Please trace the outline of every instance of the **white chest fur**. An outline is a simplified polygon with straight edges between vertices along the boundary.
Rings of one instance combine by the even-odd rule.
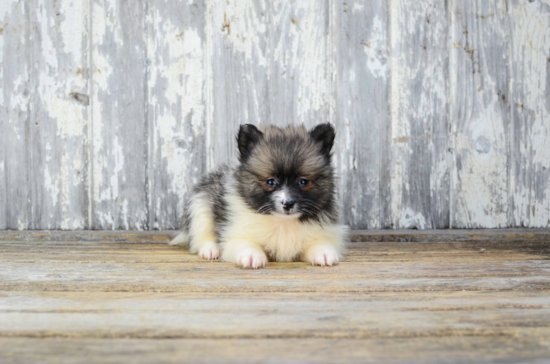
[[[344,230],[342,226],[333,224],[301,223],[297,218],[291,219],[270,215],[260,214],[252,211],[238,195],[230,195],[228,199],[229,211],[228,218],[229,222],[221,234],[222,246],[229,241],[249,241],[257,244],[273,259],[277,261],[291,261],[300,258],[301,254],[310,246],[320,242],[324,242],[337,246],[341,244],[342,236]]]

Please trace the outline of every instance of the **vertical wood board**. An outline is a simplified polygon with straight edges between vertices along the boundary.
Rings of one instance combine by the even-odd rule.
[[[509,226],[508,207],[509,201],[508,178],[509,107],[508,82],[509,24],[506,3],[501,1],[460,0],[451,2],[452,44],[450,53],[451,61],[451,117],[453,130],[453,153],[454,157],[452,185],[452,228],[496,228]]]
[[[0,2],[0,136],[0,229],[28,229],[31,225],[29,172],[32,155],[29,148],[30,108],[31,99],[34,93],[30,84],[30,74],[32,67],[30,60],[31,47],[30,36],[29,4],[21,1],[5,1]]]
[[[235,137],[240,124],[259,124],[270,120],[269,101],[269,39],[269,11],[267,3],[262,0],[230,1],[212,0],[210,11],[208,15],[211,19],[212,65],[212,95],[213,119],[210,128],[210,144],[207,153],[212,155],[210,165],[211,169],[223,163],[236,162],[237,152]]]
[[[513,226],[530,227],[546,227],[550,225],[550,1],[546,0],[527,1],[523,0],[511,0],[510,5],[511,29],[512,38],[511,43],[511,96],[512,121],[511,128],[511,191],[513,199],[512,222]]]
[[[336,122],[338,142],[336,152],[339,171],[341,200],[344,207],[342,214],[343,220],[355,227],[372,229],[380,228],[380,218],[381,204],[386,202],[381,199],[381,151],[384,147],[385,127],[389,122],[388,83],[389,79],[388,20],[387,1],[358,1],[338,2],[335,10],[336,24],[335,50],[337,62],[336,89]]]
[[[146,112],[146,48],[145,11],[146,3],[142,2],[137,3],[118,0],[93,0],[92,13],[92,91],[92,119],[93,129],[92,152],[93,156],[92,165],[92,217],[91,228],[96,229],[148,229],[148,132]]]
[[[148,174],[149,186],[149,229],[172,229],[181,227],[184,205],[184,199],[188,197],[194,185],[206,171],[207,136],[206,115],[206,73],[207,67],[205,29],[206,7],[203,1],[167,1],[149,3],[146,16],[147,38],[147,112],[149,140],[149,170]]]
[[[391,149],[390,177],[391,195],[391,205],[390,216],[383,216],[384,226],[401,229],[408,228],[449,228],[449,182],[451,162],[449,150],[448,89],[448,12],[446,2],[434,1],[392,0],[390,9],[391,57],[391,133],[387,138],[387,147]]]
[[[270,84],[270,91],[267,103],[271,104],[271,118],[265,121],[278,126],[295,125],[305,125],[308,129],[320,123],[329,122],[330,108],[333,102],[330,82],[332,69],[330,61],[332,49],[330,42],[330,9],[328,0],[301,0],[292,2],[284,1],[270,1],[270,34],[271,42],[269,66]]]
[[[88,23],[89,5],[88,1],[74,0],[50,1],[36,0],[29,3],[31,34],[30,41],[32,67],[30,71],[32,93],[29,131],[30,135],[29,150],[32,154],[31,171],[29,177],[31,197],[31,218],[29,229],[84,229],[88,227],[87,158],[88,154],[87,134],[89,110],[88,79]]]

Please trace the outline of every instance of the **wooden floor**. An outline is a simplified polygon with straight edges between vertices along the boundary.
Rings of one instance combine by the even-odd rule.
[[[0,232],[0,363],[81,363],[284,362],[389,362],[393,363],[442,362],[550,363],[550,231],[516,231],[439,233],[439,232],[355,233],[351,247],[346,261],[334,267],[314,267],[305,263],[272,263],[264,270],[243,270],[230,263],[202,261],[182,248],[165,245],[168,234],[86,233],[34,233]]]

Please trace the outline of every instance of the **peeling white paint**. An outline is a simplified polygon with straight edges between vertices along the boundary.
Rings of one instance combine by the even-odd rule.
[[[538,1],[526,3],[521,2],[514,5],[511,10],[512,16],[512,50],[511,54],[513,69],[513,107],[514,125],[517,125],[516,135],[524,140],[519,145],[519,158],[512,167],[512,186],[514,206],[513,217],[515,223],[525,226],[540,227],[547,227],[550,223],[550,200],[548,171],[550,167],[550,126],[548,122],[550,118],[550,112],[547,99],[549,83],[548,67],[550,52],[550,14],[547,1],[543,5]]]
[[[33,210],[34,200],[28,200],[30,217],[25,206],[11,222],[13,229],[34,226],[33,214],[43,214],[44,227],[68,229],[86,228],[86,219],[79,215],[79,191],[91,188],[92,224],[108,228],[140,229],[165,227],[180,212],[191,185],[198,180],[201,168],[196,161],[207,157],[210,170],[231,148],[234,130],[225,127],[231,117],[239,122],[312,124],[330,120],[338,125],[336,167],[346,177],[341,186],[354,188],[357,196],[347,207],[349,223],[361,223],[356,216],[379,218],[376,211],[365,212],[365,207],[380,191],[371,186],[389,186],[389,200],[380,202],[380,208],[390,207],[389,223],[396,227],[431,228],[437,211],[414,200],[421,190],[432,199],[445,194],[451,175],[454,206],[447,210],[456,215],[456,226],[501,227],[514,223],[532,226],[548,227],[550,212],[550,187],[544,186],[550,163],[550,111],[546,102],[550,37],[549,0],[511,2],[509,13],[504,2],[495,2],[496,11],[506,13],[504,18],[487,17],[483,23],[503,22],[479,39],[482,26],[469,27],[469,38],[475,51],[471,61],[483,72],[468,87],[455,68],[462,67],[455,57],[448,63],[445,57],[466,50],[462,20],[453,10],[462,3],[453,0],[448,7],[455,28],[447,44],[447,17],[436,0],[390,0],[383,13],[367,1],[350,3],[347,16],[367,18],[356,30],[363,36],[353,49],[362,61],[336,76],[336,62],[348,62],[336,41],[341,38],[339,3],[313,1],[207,1],[206,10],[185,1],[147,5],[145,19],[146,53],[139,42],[123,47],[126,38],[125,17],[118,1],[92,2],[93,12],[89,14],[89,1],[63,0],[54,3],[38,0],[28,16],[23,16],[25,1],[1,1],[0,6],[0,25],[5,31],[0,37],[0,78],[11,86],[0,88],[0,106],[7,114],[1,134],[22,145],[27,142],[21,115],[36,115],[38,123],[32,137],[41,138],[40,196],[44,213]],[[118,76],[125,56],[131,61],[145,53],[147,58],[134,74],[147,80],[147,143],[137,143],[136,152],[141,157],[148,147],[150,207],[140,209],[126,194],[130,148],[123,124],[144,121],[118,120],[126,108],[144,102],[140,95],[131,100],[122,98]],[[357,108],[366,76],[391,87],[389,135],[380,135],[381,149],[388,154],[390,180],[378,180],[375,174],[363,178],[357,171],[379,155],[362,155],[361,143],[369,141],[357,131],[374,116],[386,115],[384,111]],[[436,134],[437,120],[445,120],[447,104],[464,103],[464,127],[451,126],[452,152],[441,151],[439,143],[445,136]],[[511,137],[508,133],[498,81],[483,70],[504,67],[510,62],[510,90],[504,90],[514,117]],[[20,67],[4,67],[9,37],[19,37],[20,57],[30,53],[37,64],[28,70],[22,58]],[[489,62],[478,56],[484,46],[492,50],[498,37],[510,46],[510,61],[503,50],[500,66],[496,57]],[[352,96],[342,101],[334,89],[343,76]],[[423,186],[411,178],[422,163],[430,162]],[[165,8],[170,5],[174,8],[194,6],[197,19],[186,13],[168,14]],[[517,142],[517,163],[510,167],[506,147],[509,142]],[[214,72],[214,46],[229,61]],[[23,35],[28,17],[37,28],[29,44]],[[92,108],[72,98],[74,92],[89,95]],[[0,160],[0,173],[15,173],[10,160]],[[447,155],[460,156],[461,171],[447,159]],[[451,68],[450,81],[457,89],[448,90],[447,75],[443,70],[448,64]],[[86,187],[80,172],[89,165],[91,171]],[[415,160],[420,139],[426,161]],[[341,112],[348,109],[367,111],[364,119],[352,113]],[[215,97],[223,98],[214,120]],[[370,123],[364,132],[381,133]],[[176,211],[166,202],[177,198]],[[484,11],[487,4],[476,3],[476,10]],[[387,34],[391,34],[391,47],[387,50]],[[89,161],[81,156],[90,148]],[[472,39],[478,38],[481,45],[473,46]],[[503,19],[512,20],[511,31]],[[458,89],[468,94],[459,99]],[[196,144],[202,137],[206,146]],[[203,146],[209,152],[201,156]],[[227,79],[213,79],[216,74]],[[130,39],[141,39],[132,33]],[[153,220],[162,215],[166,220]]]
[[[234,50],[238,51],[245,54],[245,59],[249,61],[254,61],[257,66],[266,67],[268,63],[261,49],[260,42],[265,41],[264,36],[267,30],[266,20],[254,15],[255,7],[259,5],[263,9],[267,8],[264,0],[257,4],[250,0],[228,1],[225,12],[214,12],[214,17],[213,22],[214,30],[225,34],[224,35],[231,44]]]
[[[425,229],[429,227],[427,223],[426,224],[426,219],[422,212],[416,212],[409,208],[405,208],[401,211],[400,211],[398,223],[399,228],[404,229]]]
[[[386,30],[382,21],[377,15],[373,20],[372,31],[371,36],[365,44],[363,50],[368,55],[367,66],[371,73],[376,77],[380,77],[386,80],[388,61]]]

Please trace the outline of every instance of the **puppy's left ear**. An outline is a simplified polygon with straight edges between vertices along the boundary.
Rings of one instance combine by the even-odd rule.
[[[251,124],[245,124],[240,126],[239,132],[237,137],[237,141],[239,152],[240,152],[239,161],[243,163],[249,158],[254,148],[260,141],[263,137],[263,133],[255,126]]]
[[[331,155],[331,149],[332,149],[335,137],[335,131],[332,125],[328,123],[318,125],[309,132],[311,138],[321,146],[320,152],[330,161]]]

